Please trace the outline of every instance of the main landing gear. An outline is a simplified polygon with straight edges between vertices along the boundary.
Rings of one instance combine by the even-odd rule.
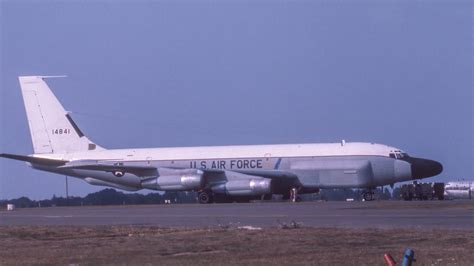
[[[362,193],[363,199],[366,201],[371,201],[375,200],[375,193],[371,190],[367,191],[366,191]]]
[[[202,204],[206,204],[214,202],[213,201],[213,196],[211,192],[207,191],[202,191],[198,193],[198,202]]]

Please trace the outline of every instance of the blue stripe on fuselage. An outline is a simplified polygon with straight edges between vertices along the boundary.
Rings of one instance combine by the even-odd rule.
[[[274,169],[277,170],[279,169],[282,158],[279,158],[276,163]]]

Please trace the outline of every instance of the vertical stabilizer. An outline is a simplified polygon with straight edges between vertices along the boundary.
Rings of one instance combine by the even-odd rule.
[[[30,131],[35,153],[39,154],[52,153],[66,153],[80,151],[103,149],[95,144],[86,137],[72,119],[68,112],[66,112],[61,104],[44,81],[45,78],[52,78],[44,76],[21,76],[19,78]]]

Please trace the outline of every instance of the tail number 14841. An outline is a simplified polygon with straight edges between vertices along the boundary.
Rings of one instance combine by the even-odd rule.
[[[69,129],[52,129],[52,134],[55,135],[70,134],[71,130]]]

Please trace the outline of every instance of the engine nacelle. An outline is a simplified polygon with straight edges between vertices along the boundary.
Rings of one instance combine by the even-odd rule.
[[[203,182],[202,174],[188,174],[184,175],[165,175],[153,178],[141,182],[142,187],[145,188],[155,190],[180,191],[187,190],[199,189],[202,185],[202,180]]]
[[[266,194],[271,193],[271,179],[265,178],[259,179],[240,179],[227,181],[226,183],[220,184],[212,187],[212,191],[215,193],[224,194],[232,196],[251,196],[262,195]]]

